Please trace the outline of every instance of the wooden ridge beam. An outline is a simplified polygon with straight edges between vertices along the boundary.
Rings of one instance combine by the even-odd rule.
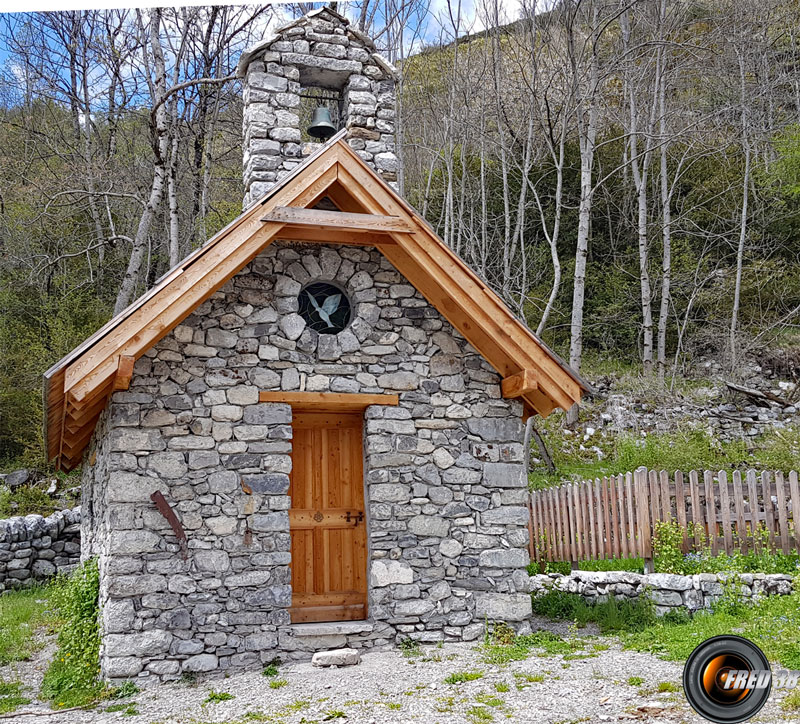
[[[538,390],[538,382],[536,378],[536,371],[532,369],[523,369],[521,372],[503,379],[501,385],[503,397],[508,398],[513,398],[522,396],[530,392]]]
[[[301,227],[319,230],[336,229],[352,233],[377,232],[410,232],[414,229],[406,220],[397,216],[390,216],[378,214],[367,214],[294,207],[276,207],[261,219],[265,222],[279,223],[293,227]]]

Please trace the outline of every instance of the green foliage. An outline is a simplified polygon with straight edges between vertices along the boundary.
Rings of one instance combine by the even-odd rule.
[[[219,691],[211,690],[206,698],[203,703],[207,704],[210,703],[218,703],[234,699],[234,695],[227,692],[223,692]]]
[[[272,689],[278,689],[284,687],[288,685],[288,680],[284,678],[276,679],[278,678],[274,678],[269,681],[269,687]]]
[[[99,676],[99,656],[100,640],[98,614],[99,578],[98,565],[95,558],[85,562],[68,577],[60,575],[52,585],[52,602],[63,622],[58,638],[58,648],[44,677],[41,689],[41,696],[50,701],[57,708],[85,705],[94,703],[104,691],[104,685]]]
[[[23,684],[19,681],[7,682],[0,679],[0,714],[6,714],[14,711],[22,706],[30,703],[30,699],[22,695]]]
[[[38,629],[55,625],[57,619],[50,601],[52,591],[51,587],[34,587],[25,589],[5,592],[0,597],[0,664],[29,659],[35,651],[41,648],[42,644],[36,641],[35,636]]]
[[[644,679],[639,676],[632,676],[628,678],[627,683],[631,686],[640,686],[644,683]]]
[[[655,521],[653,540],[654,563],[657,572],[666,573],[682,573],[684,560],[682,550],[682,532],[681,527],[671,521]]]
[[[682,550],[682,532],[679,525],[673,521],[658,521],[656,526],[653,542],[655,570],[658,572],[688,575],[704,572],[718,573],[722,572],[745,573],[777,573],[796,574],[800,567],[800,555],[797,551],[786,554],[770,547],[769,540],[769,533],[763,524],[759,524],[755,530],[747,552],[743,554],[739,549],[729,554],[722,552],[714,554],[703,527],[690,524],[687,533],[691,540],[699,539],[699,544],[695,544],[696,551],[683,555]]]
[[[33,514],[48,516],[59,508],[57,502],[41,489],[34,486],[21,486],[12,491],[6,487],[0,487],[0,518],[5,518],[17,515],[22,516]]]

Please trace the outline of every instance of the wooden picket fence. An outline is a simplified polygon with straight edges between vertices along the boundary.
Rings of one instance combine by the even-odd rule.
[[[640,557],[652,566],[654,529],[657,521],[676,520],[683,533],[684,554],[709,544],[713,553],[753,550],[767,534],[770,546],[785,553],[800,549],[800,488],[797,471],[790,471],[786,477],[782,472],[734,471],[730,477],[725,471],[675,472],[672,478],[667,472],[640,468],[633,472],[536,491],[530,495],[530,558],[538,562]],[[755,534],[760,529],[765,529],[767,533]]]

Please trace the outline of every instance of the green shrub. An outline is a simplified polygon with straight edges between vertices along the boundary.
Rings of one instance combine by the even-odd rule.
[[[58,649],[44,677],[41,689],[41,696],[50,701],[57,708],[86,705],[95,702],[104,691],[104,686],[99,677],[99,656],[100,640],[98,616],[99,576],[96,558],[85,562],[69,577],[59,576],[53,584],[52,601],[64,622],[58,637]]]
[[[219,703],[225,701],[231,700],[235,698],[233,695],[227,692],[222,692],[211,690],[206,698],[203,703]]]

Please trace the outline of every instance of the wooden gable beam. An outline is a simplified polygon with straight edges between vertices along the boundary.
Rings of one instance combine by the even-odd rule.
[[[558,406],[567,409],[581,397],[581,386],[555,362],[543,348],[531,340],[528,330],[511,315],[496,295],[455,255],[443,246],[429,227],[422,222],[417,222],[417,229],[414,234],[392,233],[398,246],[381,250],[394,265],[419,288],[423,294],[490,362],[503,375],[512,375],[521,367],[535,369],[539,380],[539,390],[553,398]],[[362,166],[362,162],[345,147],[340,147],[339,183],[355,196],[357,202],[371,212],[415,217],[413,211],[403,206]],[[426,276],[440,287],[439,300],[435,300],[422,287],[421,280]]]
[[[284,226],[276,235],[277,240],[297,241],[307,243],[330,243],[351,246],[376,246],[380,244],[390,244],[395,243],[392,237],[385,233],[364,232],[355,234],[351,232],[334,229],[315,230],[311,228]]]
[[[71,391],[76,401],[80,402],[95,389],[109,381],[116,372],[117,366],[114,357],[119,353],[137,358],[164,336],[272,242],[283,225],[278,223],[263,223],[261,219],[265,211],[269,212],[273,207],[289,203],[302,204],[313,199],[337,179],[337,159],[332,148],[304,170],[296,179],[297,183],[281,189],[262,205],[258,205],[243,217],[243,221],[207,250],[203,256],[195,258],[193,264],[171,280],[168,285],[68,367],[65,379],[65,390]]]
[[[288,227],[300,227],[322,231],[333,229],[354,234],[369,232],[410,232],[414,229],[406,220],[396,216],[331,211],[308,208],[286,207],[277,207],[262,218],[264,222],[281,223]]]
[[[508,398],[513,398],[522,396],[530,392],[538,390],[538,383],[535,370],[529,369],[525,369],[514,375],[507,377],[502,380],[501,386],[503,397]]]
[[[116,391],[128,390],[132,378],[134,366],[136,359],[133,355],[120,355],[116,374],[113,381],[112,390]]]
[[[323,411],[360,411],[371,405],[378,405],[397,406],[400,402],[397,394],[332,393],[314,392],[260,391],[259,396],[259,402],[270,402],[288,404],[298,410]]]

